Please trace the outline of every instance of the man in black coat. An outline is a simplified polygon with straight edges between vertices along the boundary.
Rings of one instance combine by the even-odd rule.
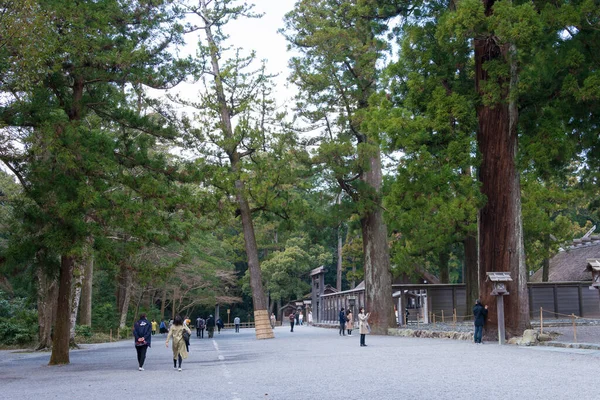
[[[342,336],[342,335],[345,336],[345,326],[346,320],[345,309],[342,307],[339,314],[339,320],[340,326],[339,335]]]
[[[488,306],[483,306],[478,298],[473,309],[474,323],[475,326],[474,341],[477,345],[482,343],[482,336],[483,328],[488,312]]]
[[[206,329],[208,333],[208,338],[213,338],[215,326],[215,320],[212,313],[206,321]]]

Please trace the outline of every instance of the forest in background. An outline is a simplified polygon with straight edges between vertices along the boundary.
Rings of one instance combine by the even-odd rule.
[[[239,18],[260,18],[248,4],[233,0],[94,1],[0,0],[0,158],[6,170],[0,177],[0,344],[53,349],[52,363],[68,363],[68,349],[78,337],[130,327],[141,310],[158,320],[180,313],[194,317],[212,312],[216,303],[244,321],[253,319],[257,310],[273,311],[310,293],[310,269],[326,266],[326,283],[345,291],[365,279],[377,329],[391,325],[391,277],[418,280],[427,272],[448,283],[466,282],[470,301],[483,293],[485,271],[510,271],[520,288],[531,270],[547,269],[549,259],[566,243],[582,235],[599,222],[598,176],[600,73],[600,9],[596,1],[502,1],[300,0],[284,19],[281,31],[290,45],[290,80],[299,90],[294,106],[279,105],[267,60],[255,60],[252,49],[238,49],[227,35],[228,23]],[[529,323],[519,310],[524,303],[515,292],[508,307],[513,333]],[[180,57],[178,51],[194,32],[200,38],[195,56]],[[199,87],[193,100],[172,93],[182,81]]]

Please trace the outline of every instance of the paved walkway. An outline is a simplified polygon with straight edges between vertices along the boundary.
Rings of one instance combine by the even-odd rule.
[[[599,398],[593,382],[599,371],[600,351],[541,347],[525,348],[492,344],[478,345],[462,341],[410,338],[367,336],[368,347],[360,348],[358,335],[341,338],[335,330],[301,326],[292,333],[285,327],[275,328],[276,339],[257,341],[253,329],[243,329],[239,335],[228,329],[210,340],[192,338],[190,357],[184,361],[182,373],[172,369],[171,350],[164,347],[164,335],[155,336],[143,372],[137,370],[135,350],[131,341],[85,346],[83,350],[71,351],[71,365],[48,367],[49,354],[0,351],[0,399],[125,399],[209,398],[222,400],[245,399],[470,399],[557,399],[574,398],[581,400]]]

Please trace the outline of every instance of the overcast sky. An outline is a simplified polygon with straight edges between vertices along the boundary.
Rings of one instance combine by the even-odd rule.
[[[245,54],[249,54],[254,49],[257,60],[267,59],[268,74],[279,74],[276,79],[277,89],[276,98],[279,105],[289,101],[293,95],[293,89],[285,87],[290,73],[287,67],[289,56],[286,50],[287,44],[283,36],[276,31],[283,28],[283,18],[285,14],[293,9],[296,0],[249,0],[248,3],[255,3],[254,12],[263,13],[263,17],[259,19],[251,19],[243,18],[239,20],[230,22],[223,30],[231,37],[227,44],[235,48],[242,48]],[[197,85],[186,85],[179,86],[179,90],[183,95],[192,97],[201,88]],[[187,49],[191,54],[195,54],[196,44],[194,37],[188,37],[188,44]]]

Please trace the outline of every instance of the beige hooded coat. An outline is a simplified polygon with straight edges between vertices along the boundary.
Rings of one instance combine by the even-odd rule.
[[[177,359],[179,354],[183,359],[187,358],[188,354],[185,342],[183,338],[183,330],[187,331],[191,336],[191,330],[187,326],[183,325],[173,325],[169,331],[166,341],[167,346],[169,341],[172,336],[173,340],[172,346],[173,354],[173,360]]]

